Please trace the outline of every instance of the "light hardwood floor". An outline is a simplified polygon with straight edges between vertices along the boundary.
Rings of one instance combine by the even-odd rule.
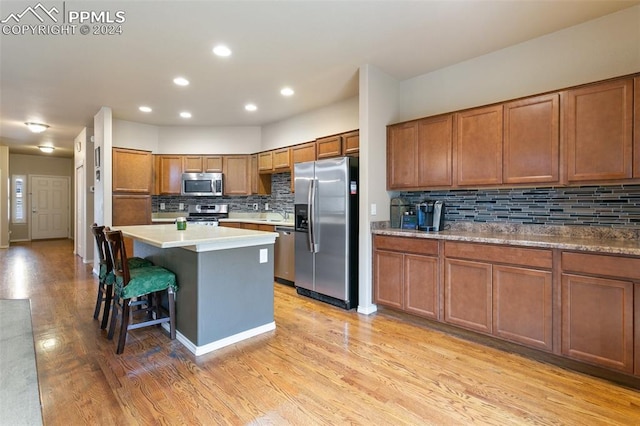
[[[292,288],[275,283],[275,331],[197,358],[159,328],[131,331],[124,354],[115,355],[115,341],[108,341],[92,316],[97,282],[90,269],[72,254],[72,243],[66,240],[17,244],[0,252],[0,298],[30,298],[43,414],[45,425],[168,425],[261,424],[329,425],[352,424],[383,425],[517,424],[618,425],[640,424],[640,392],[599,379],[455,337],[384,311],[367,317],[298,296]]]

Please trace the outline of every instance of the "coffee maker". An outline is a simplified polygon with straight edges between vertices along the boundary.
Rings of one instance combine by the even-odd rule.
[[[417,229],[423,231],[442,231],[444,226],[444,205],[443,201],[438,201],[426,200],[416,205],[417,222]]]

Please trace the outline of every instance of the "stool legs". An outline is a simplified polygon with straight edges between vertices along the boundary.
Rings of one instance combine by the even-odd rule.
[[[98,319],[103,302],[104,302],[104,306],[102,318],[101,323],[101,329],[106,329],[109,317],[111,307],[113,292],[113,285],[111,284],[108,285],[103,283],[99,283],[97,298],[93,318]]]

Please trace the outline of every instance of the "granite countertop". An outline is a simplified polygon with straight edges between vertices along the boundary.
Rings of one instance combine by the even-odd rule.
[[[498,244],[526,247],[558,249],[612,254],[640,256],[640,239],[636,230],[629,230],[600,227],[577,227],[534,225],[457,223],[451,224],[451,228],[440,232],[428,232],[398,229],[386,227],[384,223],[372,225],[372,234],[453,241]]]
[[[119,226],[111,228],[121,230],[124,236],[160,248],[169,248],[180,247],[196,252],[220,250],[268,244],[273,244],[278,234],[274,232],[266,232],[225,227],[203,226],[187,226],[186,230],[179,231],[173,223],[168,225],[153,225]]]

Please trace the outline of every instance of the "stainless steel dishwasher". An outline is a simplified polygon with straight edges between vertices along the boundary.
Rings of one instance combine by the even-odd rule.
[[[274,259],[275,263],[274,268],[274,273],[276,281],[286,284],[294,285],[295,277],[295,239],[294,228],[292,227],[277,226],[275,229],[279,235],[275,243],[274,252]]]

